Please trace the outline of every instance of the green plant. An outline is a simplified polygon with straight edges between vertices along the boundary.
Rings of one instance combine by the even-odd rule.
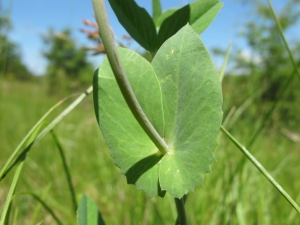
[[[144,191],[150,196],[158,195],[163,197],[167,191],[174,199],[177,208],[178,218],[175,224],[188,224],[184,206],[187,193],[197,185],[202,185],[204,173],[210,172],[210,164],[215,161],[213,151],[217,144],[215,140],[219,129],[233,142],[288,201],[299,213],[300,209],[298,205],[250,153],[245,147],[241,144],[221,125],[222,115],[221,107],[222,103],[221,84],[223,73],[219,76],[210,58],[197,33],[202,32],[212,20],[219,10],[222,4],[215,0],[197,1],[176,11],[167,11],[169,18],[161,12],[160,1],[153,1],[154,17],[153,21],[146,11],[137,6],[133,0],[110,0],[111,5],[127,30],[140,44],[152,53],[154,57],[151,64],[136,53],[130,50],[115,47],[107,20],[103,1],[94,0],[95,14],[103,42],[108,56],[94,75],[94,101],[96,116],[107,144],[116,163],[127,178],[128,183],[136,184],[136,188]],[[84,196],[78,207],[78,224],[104,224],[102,217],[91,199]],[[22,168],[25,158],[16,157],[23,143],[21,143],[16,152],[2,170],[0,176],[1,180],[17,164],[18,169],[1,218],[0,225],[8,220],[8,214],[16,182]],[[92,92],[92,87],[85,92],[73,104],[51,123],[38,136],[36,127],[25,139],[31,145],[36,142],[48,132],[85,97]],[[73,199],[72,212],[77,204],[63,152],[57,137],[53,135],[57,146],[60,151],[69,184],[70,193]],[[180,18],[173,28],[169,25],[176,18]],[[145,21],[148,30],[142,29],[144,25],[141,21]],[[29,151],[27,144],[21,154]],[[129,13],[129,10],[134,10],[136,14]],[[42,123],[43,119],[37,124],[38,128]],[[160,28],[157,35],[155,28]],[[51,213],[54,219],[57,216]],[[59,220],[55,221],[60,224]]]
[[[94,87],[95,110],[100,127],[117,165],[121,168],[121,172],[127,176],[128,183],[134,183],[138,189],[143,189],[150,197],[154,194],[163,196],[162,191],[166,191],[175,198],[181,198],[196,185],[201,185],[202,181],[197,180],[206,172],[213,161],[212,155],[205,155],[205,150],[212,152],[214,148],[215,129],[219,129],[219,122],[221,111],[218,112],[220,106],[218,85],[215,81],[214,68],[208,69],[212,64],[207,54],[203,50],[205,46],[198,45],[193,40],[193,33],[188,26],[181,29],[183,21],[190,22],[190,17],[185,17],[178,26],[168,26],[167,31],[163,30],[163,25],[169,23],[168,19],[163,23],[157,37],[150,29],[144,32],[141,28],[140,21],[147,21],[147,27],[151,28],[155,25],[149,21],[149,16],[132,1],[125,2],[111,0],[110,2],[119,20],[131,35],[144,47],[155,55],[152,64],[154,75],[149,75],[152,73],[151,68],[136,56],[128,51],[119,50],[120,59],[110,36],[103,4],[94,3],[97,20],[112,71],[104,62],[99,70],[99,75],[95,74]],[[299,207],[292,199],[241,144],[236,144],[253,163],[289,201],[299,212]],[[186,224],[186,220],[182,209],[183,201],[176,200],[180,224]],[[167,33],[174,34],[174,27],[180,31],[168,40],[161,38],[170,36],[164,34],[160,35],[162,30]],[[177,11],[182,13],[185,8],[189,12],[195,12],[192,4]],[[200,122],[192,121],[195,112],[199,112]],[[147,140],[140,136],[145,132],[153,145],[147,144]],[[236,143],[235,139],[222,126],[222,131]],[[158,86],[151,82],[151,77],[155,76],[156,72]],[[201,82],[195,74],[191,80],[192,71],[198,71]],[[201,116],[212,116],[203,122]],[[133,115],[140,125],[135,127]],[[132,114],[125,113],[127,106],[131,110]],[[205,148],[195,150],[194,144]],[[134,9],[137,13],[133,15],[128,12]],[[151,90],[147,93],[146,85],[150,86]],[[153,115],[153,108],[157,109],[156,115]],[[213,85],[205,87],[207,81]],[[121,93],[118,93],[117,83],[120,87]],[[151,127],[147,115],[155,128]],[[152,37],[147,44],[146,37]],[[176,179],[176,184],[172,183],[172,179]],[[181,128],[191,131],[186,133]],[[122,92],[125,101],[120,97]],[[194,60],[201,63],[195,65]],[[185,93],[190,88],[190,94]],[[207,94],[205,88],[211,91]],[[129,76],[128,81],[124,72]],[[177,148],[177,144],[184,149]],[[130,131],[128,135],[123,132]],[[115,81],[111,74],[114,73]],[[205,102],[208,97],[210,102]],[[189,112],[189,107],[194,110]],[[133,91],[129,85],[133,85]],[[212,136],[206,137],[207,133]],[[154,142],[157,151],[153,146]],[[186,61],[181,61],[182,57]],[[201,128],[196,126],[201,124]],[[200,140],[205,140],[203,144]]]

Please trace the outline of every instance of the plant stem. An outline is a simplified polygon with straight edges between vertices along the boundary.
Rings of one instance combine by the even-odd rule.
[[[93,0],[93,4],[95,13],[96,20],[99,28],[99,32],[102,40],[105,47],[106,53],[109,61],[116,80],[126,102],[131,111],[138,122],[145,132],[157,147],[162,155],[166,154],[168,147],[164,140],[161,137],[151,123],[143,111],[135,96],[120,60],[113,38],[106,13],[104,2],[103,0]]]
[[[246,148],[245,146],[244,146],[237,140],[222,126],[221,125],[221,129],[229,138],[254,165],[271,183],[292,206],[293,207],[295,208],[298,213],[300,213],[300,208],[297,204],[290,196],[276,181],[267,171],[257,160]]]
[[[185,210],[185,206],[184,197],[180,198],[182,199],[175,198],[176,207],[178,216],[178,220],[180,225],[187,225],[188,223],[187,224],[187,219]]]

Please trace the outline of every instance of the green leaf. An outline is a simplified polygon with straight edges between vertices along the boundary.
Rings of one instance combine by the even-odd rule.
[[[157,29],[159,29],[164,20],[170,16],[179,9],[177,8],[171,8],[165,11],[158,17],[156,21],[154,21]]]
[[[222,96],[218,73],[208,53],[198,35],[190,26],[186,25],[175,35],[168,40],[164,44],[159,50],[153,60],[152,65],[160,81],[162,91],[163,105],[165,124],[164,137],[170,149],[168,153],[162,158],[159,170],[159,177],[161,188],[166,191],[174,197],[180,198],[189,191],[193,190],[195,185],[203,185],[203,174],[210,172],[209,164],[214,163],[213,151],[218,144],[215,140],[221,124],[222,116]]]
[[[203,1],[198,0],[181,8],[172,14],[172,15],[165,19],[160,28],[158,36],[158,48],[169,38],[173,35],[180,29],[188,23],[189,23],[198,34],[202,33],[209,25],[213,20],[223,5],[224,4],[216,0],[201,0]]]
[[[163,156],[158,156],[158,150],[137,122],[128,107],[117,85],[107,59],[103,63],[94,77],[94,100],[96,115],[105,140],[109,147],[116,164],[126,176],[128,183],[134,183],[139,190],[144,190],[149,196],[162,195],[164,190],[174,197],[180,198],[197,185],[203,185],[203,174],[211,171],[209,165],[215,161],[212,151],[217,147],[216,137],[222,121],[222,96],[218,73],[209,55],[199,37],[190,26],[186,25],[175,35],[165,42],[152,61],[152,65],[136,53],[127,49],[119,49],[120,58],[134,92],[142,108],[150,121],[158,132],[165,140],[169,147],[167,154]]]
[[[150,196],[163,195],[158,184],[158,167],[157,162],[161,159],[157,154],[158,150],[154,144],[140,126],[132,114],[125,101],[116,82],[107,58],[105,58],[98,72],[94,77],[94,99],[96,115],[103,135],[117,166],[121,169],[121,173],[126,175],[128,184],[135,184],[138,189],[143,190]],[[160,86],[155,73],[150,63],[135,52],[128,49],[118,48],[118,50],[123,66],[136,96],[145,113],[159,134],[163,132],[163,117]]]
[[[151,52],[156,52],[157,48],[156,49],[157,43],[157,38],[156,29],[151,17],[145,9],[137,5],[134,0],[108,0],[117,17],[119,21],[126,30],[131,36],[133,38],[143,47]]]
[[[153,18],[154,23],[156,23],[156,22],[160,16],[162,12],[161,5],[161,4],[160,0],[152,0],[152,4]]]
[[[224,3],[217,0],[211,0],[201,1],[199,0],[195,2],[190,4],[191,6],[191,11],[190,18],[189,22],[196,33],[201,34],[210,24],[214,19],[219,12],[222,7]]]
[[[97,206],[92,199],[84,195],[83,196],[80,202],[77,212],[77,224],[80,225],[105,225],[105,224],[99,211],[97,207]]]

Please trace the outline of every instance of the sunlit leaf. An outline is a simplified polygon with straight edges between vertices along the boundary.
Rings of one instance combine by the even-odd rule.
[[[158,150],[152,141],[144,132],[130,111],[119,89],[107,59],[106,57],[94,79],[94,99],[96,115],[98,119],[102,133],[114,159],[116,164],[126,176],[129,184],[136,184],[137,188],[145,191],[150,196],[161,194],[159,189],[158,180],[158,167],[157,162],[161,159],[156,154]],[[147,116],[156,129],[159,133],[163,133],[163,117],[160,86],[155,73],[150,63],[133,51],[127,49],[119,48],[118,51],[127,75],[137,98]]]
[[[160,16],[162,12],[161,5],[161,4],[160,0],[152,0],[152,6],[153,18],[154,24]]]
[[[134,118],[125,101],[117,85],[107,59],[105,59],[94,79],[94,99],[96,115],[105,140],[109,147],[116,164],[127,177],[128,183],[134,183],[138,189],[144,190],[149,196],[162,195],[164,190],[174,197],[181,197],[196,186],[203,184],[203,175],[211,170],[209,165],[215,161],[213,151],[217,145],[216,138],[222,119],[222,97],[221,88],[217,71],[209,55],[199,37],[190,26],[186,25],[179,32],[164,43],[155,56],[151,65],[139,55],[128,49],[118,49],[125,70],[135,94],[145,113],[158,132],[164,139],[169,147],[167,154],[159,157],[158,150]]]
[[[180,29],[188,23],[192,26],[196,33],[201,34],[209,25],[213,20],[218,13],[221,8],[223,4],[217,0],[198,0],[187,5],[179,9],[164,20],[160,28],[158,36],[158,48],[169,38],[173,35]]]
[[[148,13],[144,8],[138,6],[134,0],[108,0],[117,17],[119,21],[130,35],[137,42],[146,49],[151,52],[155,52],[157,48],[157,36],[155,26],[150,15]]]

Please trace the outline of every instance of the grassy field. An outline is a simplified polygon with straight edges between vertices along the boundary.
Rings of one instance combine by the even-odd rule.
[[[175,205],[173,199],[167,195],[163,199],[158,197],[150,199],[142,192],[138,192],[133,185],[127,185],[125,177],[119,173],[119,169],[115,165],[103,140],[93,112],[92,96],[89,96],[54,129],[63,147],[71,173],[78,201],[83,193],[91,197],[97,204],[107,224],[124,224],[128,225],[147,224],[174,224],[176,213]],[[212,173],[205,176],[205,187],[197,187],[194,192],[189,194],[186,204],[189,224],[260,224],[267,225],[300,224],[300,217],[296,212],[279,193],[257,170],[252,164],[246,163],[243,168],[237,167],[244,157],[234,145],[220,133],[218,138],[220,145],[215,151],[217,162],[212,165]],[[57,148],[51,136],[48,135],[32,148],[26,160],[13,202],[11,214],[11,224],[37,224],[41,221],[45,224],[56,224],[52,218],[27,192],[34,193],[44,199],[47,204],[52,208],[65,225],[76,224],[75,216],[72,210],[71,199],[61,161]],[[0,167],[2,167],[13,150],[38,119],[53,105],[61,99],[57,96],[47,96],[46,85],[40,84],[11,82],[0,80]],[[300,203],[300,182],[299,175],[300,169],[299,156],[300,150],[299,143],[295,143],[282,134],[281,130],[273,130],[264,131],[250,150],[290,195]],[[249,122],[245,123],[241,120],[237,120],[235,126],[229,131],[245,145],[254,129]],[[11,172],[0,184],[0,208],[2,209],[13,175]],[[51,118],[54,118],[72,99],[55,110]]]

